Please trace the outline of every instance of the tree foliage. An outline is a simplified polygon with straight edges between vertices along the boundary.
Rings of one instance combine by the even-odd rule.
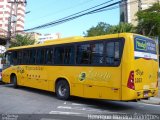
[[[126,32],[134,32],[135,30],[132,24],[126,23],[121,23],[118,25],[111,25],[105,23],[105,22],[102,22],[98,23],[98,25],[94,27],[91,27],[90,30],[89,28],[85,34],[85,36],[95,36],[109,34],[119,33]]]
[[[10,47],[16,47],[20,46],[31,45],[35,43],[35,41],[36,40],[32,39],[31,35],[23,35],[25,36],[17,34],[15,39],[13,39],[12,38]]]
[[[105,23],[106,22],[100,22],[97,24],[98,25],[94,27],[94,26],[87,30],[85,34],[84,32],[85,36],[92,36],[105,35],[110,27],[112,27],[110,25]]]
[[[131,32],[135,32],[135,29],[133,25],[129,23],[119,23],[121,24],[111,26],[108,30],[107,33],[110,34],[118,33]]]
[[[137,31],[140,35],[141,34],[148,36],[159,36],[160,38],[160,5],[159,3],[155,3],[154,5],[149,8],[148,9],[137,12],[137,21],[138,19]]]

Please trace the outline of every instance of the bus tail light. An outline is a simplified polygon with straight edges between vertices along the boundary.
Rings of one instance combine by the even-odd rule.
[[[129,75],[127,86],[129,88],[134,90],[135,89],[134,78],[134,71],[131,71]]]

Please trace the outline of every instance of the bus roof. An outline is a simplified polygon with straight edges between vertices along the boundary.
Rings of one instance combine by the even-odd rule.
[[[48,40],[44,42],[45,43],[31,45],[25,46],[15,47],[7,49],[9,50],[14,50],[27,48],[31,48],[38,47],[47,46],[59,44],[71,43],[78,42],[86,41],[95,40],[99,40],[103,39],[112,38],[125,37],[129,35],[135,35],[132,33],[121,33],[117,34],[112,34],[99,36],[89,37],[84,37],[80,36],[72,37],[64,38],[52,40]]]

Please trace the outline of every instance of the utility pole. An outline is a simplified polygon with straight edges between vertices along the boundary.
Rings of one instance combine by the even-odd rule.
[[[13,35],[16,36],[16,32],[17,20],[17,16],[18,6],[18,2],[16,0],[15,5],[15,12],[14,10],[15,21],[13,21],[14,23],[14,28]]]
[[[24,0],[21,1],[19,0],[13,0],[15,1],[11,1],[7,3],[11,3],[10,16],[9,14],[8,21],[8,31],[7,36],[6,49],[8,49],[10,45],[11,36],[12,22],[14,23],[15,23],[14,28],[14,32],[16,35],[16,26],[17,20],[14,22],[12,21],[13,15],[12,14],[13,10],[13,6],[15,5],[14,14],[15,14],[15,18],[17,18],[17,16],[18,4],[27,4],[27,1],[26,0],[22,1]]]
[[[6,49],[8,49],[10,45],[11,33],[11,20],[13,7],[13,3],[11,1],[11,5],[10,14],[8,18],[8,29],[7,36]],[[14,1],[15,1],[16,0],[14,0]]]
[[[26,6],[27,2],[26,0],[16,0],[15,5],[15,14],[16,20],[14,22],[14,36],[16,36],[16,33],[17,29],[16,31],[17,21],[20,20],[21,16],[18,20],[17,17],[18,5],[21,4],[25,4]],[[26,14],[26,13],[25,12],[25,14]]]
[[[138,11],[142,11],[142,0],[138,0]],[[142,27],[142,32],[141,30],[143,36],[144,34],[145,36],[145,31]],[[139,21],[142,22],[144,20]]]
[[[142,1],[140,0],[138,0],[138,11],[141,11],[142,9]]]

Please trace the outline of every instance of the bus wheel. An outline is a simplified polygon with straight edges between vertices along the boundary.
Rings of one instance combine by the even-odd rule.
[[[14,88],[17,88],[18,87],[17,83],[17,79],[16,75],[12,75],[11,78],[11,83],[12,83]]]
[[[68,82],[65,80],[61,80],[57,82],[56,84],[56,88],[55,92],[56,90],[56,94],[58,98],[58,99],[67,100],[69,98],[70,94],[70,88]]]

